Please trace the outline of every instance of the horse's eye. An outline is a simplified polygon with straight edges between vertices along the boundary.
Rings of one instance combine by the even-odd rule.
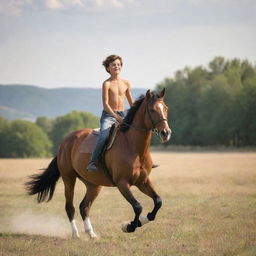
[[[150,110],[151,113],[155,113],[157,111],[153,109]]]

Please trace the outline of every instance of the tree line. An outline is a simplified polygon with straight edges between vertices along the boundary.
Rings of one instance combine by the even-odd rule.
[[[222,57],[216,57],[209,63],[207,67],[200,66],[195,68],[185,68],[176,72],[174,78],[167,78],[156,86],[159,91],[163,87],[167,89],[165,100],[169,108],[169,124],[173,131],[171,140],[167,144],[202,146],[230,146],[235,147],[256,146],[256,67],[246,60],[232,59],[234,60],[226,60]],[[68,133],[78,129],[87,127],[94,128],[99,126],[99,118],[89,113],[74,111],[65,115],[52,119],[45,117],[39,117],[35,122],[31,122],[22,120],[8,121],[0,117],[0,157],[47,157],[56,154],[59,144]],[[152,144],[155,145],[161,142],[153,135]]]
[[[65,136],[71,132],[86,127],[95,128],[99,126],[99,118],[89,113],[83,112],[73,111],[65,115],[52,119],[45,117],[38,117],[36,121],[32,122],[23,120],[17,120],[10,122],[5,119],[0,117],[0,157],[4,158],[27,157],[49,157],[56,154],[59,145]]]
[[[157,86],[159,89],[165,87],[167,90],[166,101],[169,108],[169,122],[173,132],[172,137],[168,144],[207,146],[231,146],[235,147],[252,146],[256,146],[256,66],[245,60],[234,59],[230,60],[226,60],[222,57],[215,57],[207,67],[200,66],[193,69],[187,68],[177,71],[174,78],[168,78],[163,81]]]

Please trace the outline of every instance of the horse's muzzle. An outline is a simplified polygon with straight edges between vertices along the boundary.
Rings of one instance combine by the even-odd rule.
[[[160,139],[161,137],[162,142],[166,142],[170,140],[171,136],[171,130],[170,129],[166,130],[168,129],[164,129],[159,133]]]

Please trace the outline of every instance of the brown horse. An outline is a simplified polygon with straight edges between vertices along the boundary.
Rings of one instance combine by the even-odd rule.
[[[56,183],[61,175],[65,187],[66,211],[71,225],[73,238],[78,238],[79,235],[74,218],[75,209],[73,205],[74,188],[77,177],[86,185],[87,189],[86,193],[80,205],[80,211],[84,224],[85,230],[92,238],[97,236],[93,230],[89,217],[90,208],[101,190],[102,186],[117,187],[126,200],[131,204],[135,213],[135,218],[129,223],[127,222],[122,225],[123,232],[134,232],[136,228],[141,226],[155,219],[156,215],[162,204],[162,200],[154,189],[149,176],[152,166],[152,162],[150,154],[150,144],[152,131],[156,132],[163,142],[169,141],[171,135],[171,131],[168,125],[167,118],[167,113],[168,109],[164,102],[165,88],[159,94],[153,93],[148,90],[145,96],[141,96],[130,109],[118,131],[113,146],[105,154],[105,161],[109,174],[108,176],[100,165],[97,171],[91,172],[86,171],[85,169],[90,158],[90,154],[81,153],[81,146],[84,140],[92,131],[92,129],[83,129],[72,133],[66,137],[60,146],[57,156],[53,159],[46,170],[41,174],[30,177],[30,181],[25,184],[30,195],[37,194],[37,199],[38,203],[51,200],[54,192]],[[145,216],[140,216],[142,210],[142,206],[134,197],[130,189],[132,185],[136,186],[145,194],[152,198],[154,202],[154,209]]]

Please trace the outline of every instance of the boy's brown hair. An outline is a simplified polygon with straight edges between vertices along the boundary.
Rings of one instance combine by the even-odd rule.
[[[102,64],[105,68],[108,73],[109,73],[108,68],[111,62],[116,61],[114,60],[119,59],[121,63],[121,67],[123,65],[122,58],[120,56],[116,55],[111,55],[107,57],[102,63]]]

